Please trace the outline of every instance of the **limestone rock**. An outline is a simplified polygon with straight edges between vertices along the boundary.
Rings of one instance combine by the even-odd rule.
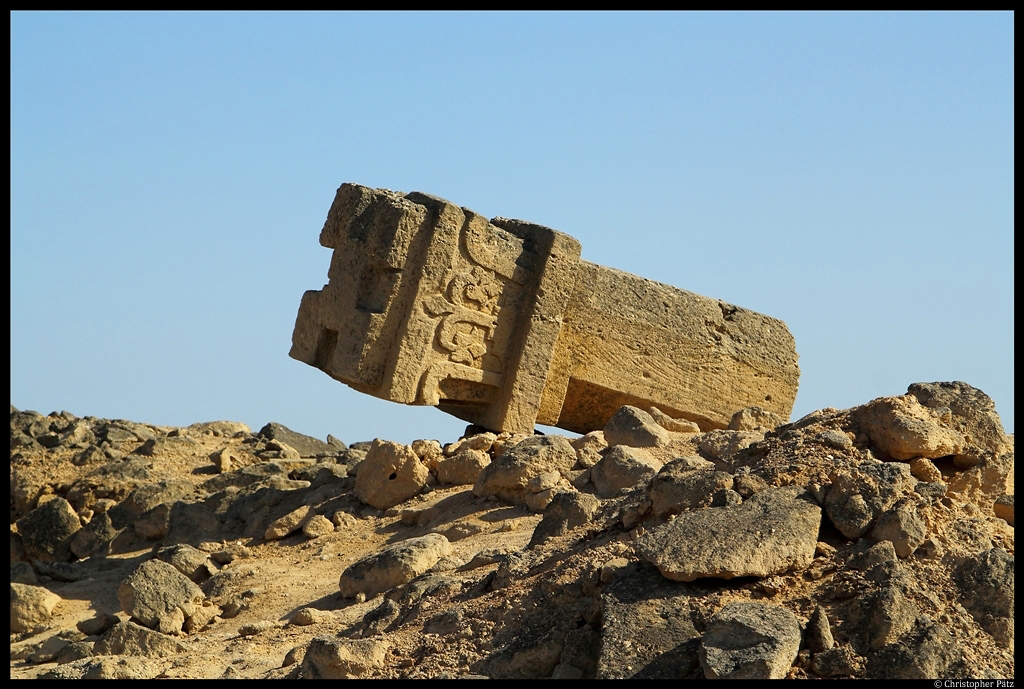
[[[995,501],[993,508],[996,516],[1010,524],[1010,526],[1014,526],[1014,494],[1010,494],[1002,496]]]
[[[712,617],[701,641],[700,658],[706,679],[784,679],[799,652],[801,636],[799,623],[794,614],[785,608],[769,604],[736,602],[728,604]]]
[[[556,494],[546,508],[541,522],[536,526],[530,542],[530,547],[544,543],[549,538],[561,535],[575,527],[580,526],[590,521],[596,513],[600,505],[600,500],[594,496],[573,491]]]
[[[10,596],[11,632],[16,633],[29,631],[48,622],[55,608],[61,602],[62,598],[43,587],[17,583],[10,583]]]
[[[912,394],[898,397],[885,397],[877,399],[854,410],[853,417],[860,428],[870,439],[873,447],[893,459],[907,460],[922,456],[931,459],[958,454],[965,449],[966,443],[962,434],[950,427],[951,415],[947,408],[944,415],[941,410],[922,406]]]
[[[309,607],[306,607],[299,610],[291,619],[292,624],[300,626],[307,626],[315,624],[335,620],[334,616],[331,612]]]
[[[473,495],[484,497],[494,495],[504,500],[518,504],[525,504],[528,483],[537,476],[552,471],[567,475],[577,460],[576,452],[567,439],[560,436],[533,436],[527,438],[494,460],[483,469],[473,487]]]
[[[406,583],[428,570],[442,557],[451,554],[451,547],[447,538],[440,534],[432,533],[421,537],[407,539],[387,546],[377,553],[365,557],[349,566],[340,577],[339,586],[342,596],[350,598],[362,593],[367,599]]]
[[[106,612],[98,611],[90,618],[81,621],[77,623],[76,628],[85,635],[100,635],[120,622],[119,618]]]
[[[908,466],[900,463],[887,463],[865,462],[852,469],[839,471],[833,478],[832,486],[825,498],[824,507],[831,521],[847,538],[859,538],[869,531],[878,516],[912,491],[916,482],[912,477]]]
[[[904,635],[897,641],[882,648],[876,653],[870,656],[865,671],[866,677],[874,679],[931,679],[951,676],[952,671],[962,662],[963,652],[943,628],[935,624],[926,624]]]
[[[474,484],[483,470],[491,461],[491,457],[483,450],[477,448],[467,447],[458,451],[448,458],[441,461],[437,464],[437,481],[443,485],[470,485]]]
[[[486,432],[465,437],[454,443],[450,444],[443,449],[446,456],[452,457],[465,450],[474,450],[486,453],[490,451],[492,446],[497,438],[497,434]]]
[[[914,383],[908,387],[908,394],[916,398],[921,405],[941,413],[948,409],[951,416],[950,424],[963,438],[965,445],[969,448],[976,448],[988,453],[1000,454],[1012,449],[1004,433],[1000,418],[996,412],[994,403],[990,397],[980,390],[962,382]],[[961,463],[970,466],[977,461],[968,456],[959,458]],[[977,449],[967,453],[976,457]]]
[[[739,431],[731,430],[715,430],[699,436],[695,439],[701,454],[713,460],[720,466],[727,460],[752,444],[764,439],[764,430]]]
[[[159,560],[169,563],[193,582],[198,584],[210,577],[217,569],[207,553],[185,544],[177,544],[161,548],[157,551],[156,556]]]
[[[265,540],[278,540],[299,529],[313,516],[316,514],[314,506],[309,505],[305,505],[274,521],[266,530],[264,534]]]
[[[731,474],[712,469],[692,470],[687,460],[674,460],[664,465],[651,481],[650,496],[654,513],[663,518],[668,515],[711,506],[715,492],[733,489],[734,480]]]
[[[834,638],[831,632],[831,628],[824,608],[819,605],[817,605],[808,622],[805,636],[807,647],[815,654],[829,650],[835,646]]]
[[[360,463],[355,484],[355,494],[363,502],[379,509],[388,509],[418,494],[424,488],[429,472],[410,447],[387,441],[375,439],[369,450],[365,459]]]
[[[57,497],[36,508],[17,521],[18,530],[27,556],[33,559],[51,561],[68,561],[71,556],[70,543],[75,534],[81,527],[81,521],[68,501],[61,497]]]
[[[319,455],[333,455],[345,449],[330,445],[316,438],[295,432],[281,424],[274,422],[270,422],[260,429],[258,435],[268,440],[274,440],[285,444],[295,449],[300,457],[315,457]]]
[[[821,517],[821,509],[798,486],[765,490],[755,495],[741,505],[707,509],[680,514],[676,519],[645,534],[636,541],[637,552],[643,558],[656,565],[665,577],[678,581],[691,581],[701,577],[732,578],[740,576],[764,576],[807,567],[813,559]]]
[[[377,639],[338,639],[327,636],[320,636],[310,641],[301,664],[301,677],[312,679],[345,679],[363,677],[385,666],[391,645],[388,641]]]
[[[144,562],[122,582],[117,592],[118,599],[123,611],[147,627],[159,628],[163,631],[179,631],[186,617],[192,614],[204,598],[202,590],[173,566],[160,560],[149,560]]]
[[[608,445],[605,439],[603,431],[593,431],[571,441],[572,448],[576,449],[579,466],[589,468],[595,465],[602,457],[602,452]]]
[[[612,416],[604,426],[604,437],[609,446],[622,445],[639,448],[646,447],[659,447],[668,444],[670,438],[666,430],[653,419],[650,414],[636,407],[626,405],[621,407]]]
[[[670,416],[656,407],[651,406],[646,410],[658,425],[669,431],[684,433],[700,433],[701,429],[697,423],[686,419],[677,419]]]
[[[787,420],[776,414],[756,405],[738,411],[733,414],[728,426],[728,430],[742,431],[771,430],[787,422]]]
[[[187,651],[186,647],[175,639],[162,633],[148,629],[129,621],[119,623],[110,629],[93,647],[94,656],[111,655],[121,655],[140,656],[148,658],[160,658],[172,656]]]
[[[603,498],[611,498],[634,486],[645,483],[655,475],[662,466],[662,462],[642,449],[625,445],[614,445],[605,452],[603,458],[591,468],[591,478],[597,490],[598,495]]]
[[[334,532],[335,528],[333,522],[322,515],[314,515],[306,522],[302,529],[304,534],[311,539],[320,537]]]
[[[918,513],[912,502],[903,502],[884,512],[879,516],[871,534],[871,538],[876,541],[892,541],[897,557],[904,558],[909,557],[925,540],[928,535],[926,523]]]
[[[954,571],[953,578],[961,592],[965,607],[984,629],[1002,645],[1011,646],[1014,636],[1014,557],[998,546],[969,558]]]
[[[689,585],[668,581],[647,563],[633,563],[619,570],[601,595],[601,623],[595,673],[596,679],[668,679],[673,680],[703,678],[698,655],[701,634],[695,625],[694,592]]]

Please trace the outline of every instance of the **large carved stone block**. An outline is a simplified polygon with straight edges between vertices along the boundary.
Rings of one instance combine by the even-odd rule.
[[[536,422],[583,433],[601,428],[621,405],[655,406],[671,416],[695,421],[703,430],[726,427],[734,411],[755,405],[788,418],[796,395],[799,373],[793,337],[781,321],[716,300],[581,260],[579,241],[555,230],[516,220],[484,217],[439,198],[417,192],[403,194],[345,183],[338,191],[320,236],[320,244],[334,250],[326,286],[304,293],[289,355],[362,392],[405,404],[432,405],[465,420],[493,430],[532,434]]]

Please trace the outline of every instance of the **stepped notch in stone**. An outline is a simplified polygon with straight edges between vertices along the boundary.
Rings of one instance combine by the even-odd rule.
[[[656,407],[673,418],[695,421],[703,431],[726,427],[737,410],[755,406],[788,419],[796,395],[799,373],[794,341],[784,322],[713,299],[581,260],[578,240],[540,225],[500,218],[490,220],[439,198],[416,192],[403,194],[348,184],[340,186],[320,236],[320,244],[334,251],[325,287],[303,294],[289,355],[364,393],[406,404],[433,405],[459,418],[493,430],[531,434],[536,422],[583,433],[601,429],[620,406]]]

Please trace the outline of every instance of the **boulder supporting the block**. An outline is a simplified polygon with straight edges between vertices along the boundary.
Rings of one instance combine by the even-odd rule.
[[[794,340],[783,322],[723,302],[581,260],[579,241],[555,230],[516,220],[486,217],[417,191],[406,195],[346,183],[339,189],[320,236],[321,245],[334,250],[327,285],[302,297],[290,355],[367,394],[406,404],[433,405],[457,417],[492,430],[531,434],[537,422],[581,433],[601,429],[620,406],[656,407],[672,417],[692,420],[704,430],[727,427],[734,412],[754,405],[788,419],[796,395],[799,373]]]

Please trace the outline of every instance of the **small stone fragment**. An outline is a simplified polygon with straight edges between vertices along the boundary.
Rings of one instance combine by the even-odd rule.
[[[313,539],[335,532],[335,525],[328,519],[321,515],[313,515],[305,524],[302,529],[303,533],[309,538]]]

